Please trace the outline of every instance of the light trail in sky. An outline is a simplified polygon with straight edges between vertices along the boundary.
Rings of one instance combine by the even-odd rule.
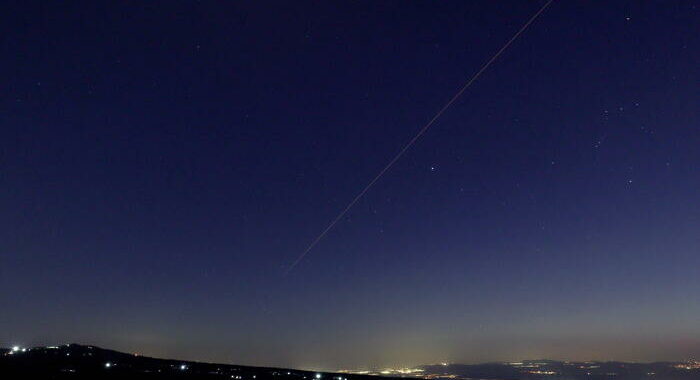
[[[286,274],[292,271],[318,243],[337,223],[369,190],[405,153],[442,115],[492,64],[549,6],[555,0],[549,0],[480,68],[459,90],[418,132],[388,163],[352,200],[308,246],[286,270]]]

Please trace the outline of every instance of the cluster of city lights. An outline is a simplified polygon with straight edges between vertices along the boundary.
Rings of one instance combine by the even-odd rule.
[[[532,371],[528,371],[526,372],[532,374],[549,375],[554,375],[558,373],[556,371],[546,370],[533,370]]]
[[[13,354],[21,352],[27,352],[28,349],[26,348],[22,348],[18,346],[13,346],[10,351],[9,354]]]
[[[679,369],[692,370],[696,369],[700,369],[700,362],[693,360],[687,362],[674,365],[674,368]]]
[[[424,377],[425,370],[421,368],[386,368],[384,369],[371,371],[367,370],[341,370],[338,372],[345,373],[361,375],[399,375],[402,377]],[[347,380],[347,378],[340,377],[336,377],[335,380]]]

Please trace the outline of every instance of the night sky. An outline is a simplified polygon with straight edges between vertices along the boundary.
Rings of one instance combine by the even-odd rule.
[[[291,272],[286,270],[320,232],[467,80],[545,3],[534,1],[175,2],[3,1],[0,12],[0,346],[80,342],[157,356],[258,365],[329,368],[545,358],[560,359],[677,360],[700,356],[700,38],[700,4],[694,1],[555,1],[378,182]]]

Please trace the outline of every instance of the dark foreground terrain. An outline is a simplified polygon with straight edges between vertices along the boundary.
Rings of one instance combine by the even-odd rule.
[[[359,374],[318,372],[286,369],[217,364],[151,358],[83,345],[72,344],[54,347],[39,347],[28,349],[0,349],[0,380],[27,379],[191,379],[278,380],[381,380],[380,376]],[[448,379],[471,380],[483,379],[496,380],[700,380],[700,362],[623,363],[619,362],[567,362],[543,360],[512,363],[494,363],[470,365],[450,364],[420,366],[408,372],[385,370],[378,372],[388,376],[433,379]]]
[[[443,378],[466,379],[495,379],[518,380],[692,380],[700,380],[700,363],[694,362],[679,362],[673,363],[667,362],[645,363],[605,362],[567,362],[547,360],[530,361],[512,363],[495,363],[468,365],[455,364],[422,366],[423,377],[439,379]]]
[[[88,379],[92,380],[111,379],[185,379],[191,380],[202,379],[267,380],[377,380],[377,376],[329,373],[271,368],[216,364],[151,358],[104,349],[93,346],[72,344],[53,347],[39,347],[21,350],[0,349],[0,380],[27,379],[73,379],[77,380]]]

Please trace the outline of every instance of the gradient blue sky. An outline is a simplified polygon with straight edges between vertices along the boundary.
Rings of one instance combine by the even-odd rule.
[[[410,2],[47,2],[5,1],[0,6],[0,312],[0,345],[80,342],[162,356],[257,365],[330,368],[538,358],[660,360],[700,357],[700,201],[700,65],[700,6],[696,1],[600,2],[556,1],[287,277],[284,271],[336,214],[494,52],[544,3],[540,1]]]

